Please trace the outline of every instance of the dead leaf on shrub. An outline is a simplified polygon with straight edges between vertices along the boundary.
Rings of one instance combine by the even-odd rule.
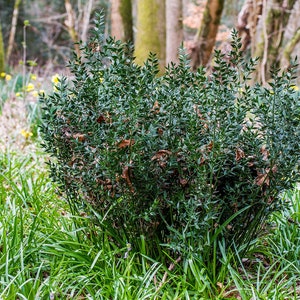
[[[269,186],[270,182],[269,178],[268,173],[262,173],[258,172],[258,176],[256,177],[255,182],[258,186],[262,186],[264,184],[268,186]]]
[[[167,150],[159,150],[151,159],[151,161],[156,160],[165,159],[166,157],[171,155],[172,153],[171,151]]]
[[[188,180],[184,178],[180,178],[180,184],[183,188],[184,187],[188,184]]]
[[[133,139],[125,139],[127,140],[123,140],[121,141],[117,144],[118,148],[122,149],[133,145],[135,142]]]
[[[238,161],[242,159],[243,158],[245,158],[245,154],[243,150],[239,148],[237,148],[235,152],[235,157],[236,161]]]
[[[260,151],[263,156],[263,160],[267,161],[266,160],[268,159],[269,155],[269,150],[266,149],[266,145],[263,145],[260,150]]]
[[[106,122],[106,118],[102,115],[101,115],[97,118],[96,122],[97,120],[97,123],[101,123]]]
[[[151,111],[155,113],[159,113],[160,107],[159,103],[157,102],[159,101],[155,101],[153,106],[151,110]]]
[[[275,165],[271,168],[273,169],[267,168],[264,173],[258,172],[258,176],[256,177],[255,182],[257,185],[262,186],[264,184],[268,186],[270,185],[270,171],[271,169],[272,173],[276,173],[277,171],[277,166]]]
[[[78,139],[78,141],[83,142],[85,141],[85,134],[77,133],[75,135],[74,133],[72,137],[75,139]]]
[[[200,160],[199,165],[201,166],[205,163],[206,159],[202,156]]]
[[[124,178],[127,184],[130,188],[130,190],[133,194],[134,190],[130,177],[130,167],[128,166],[124,166],[124,169],[123,167],[121,178],[122,176],[123,180]]]
[[[161,135],[163,134],[163,129],[162,128],[158,128],[157,131],[158,134]]]
[[[213,141],[211,141],[206,147],[209,153],[211,151],[214,145]]]

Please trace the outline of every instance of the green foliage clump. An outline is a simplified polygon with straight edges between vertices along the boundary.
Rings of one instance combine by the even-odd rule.
[[[142,234],[148,238],[157,238],[161,242],[170,244],[173,249],[180,252],[187,248],[200,249],[210,246],[211,241],[222,240],[228,245],[234,242],[238,246],[248,242],[257,235],[270,213],[281,207],[280,192],[290,187],[298,178],[297,168],[300,154],[300,106],[299,95],[292,87],[294,68],[280,74],[278,70],[273,70],[270,88],[249,84],[256,60],[245,61],[240,50],[240,42],[236,31],[232,35],[232,50],[227,55],[216,50],[212,72],[207,73],[202,67],[195,72],[191,72],[187,55],[181,49],[179,65],[170,64],[162,76],[158,76],[158,61],[152,53],[142,67],[135,63],[132,45],[104,37],[102,20],[96,22],[94,36],[88,44],[82,46],[82,57],[75,58],[69,65],[73,75],[70,83],[66,78],[62,78],[53,94],[42,99],[44,147],[52,157],[50,164],[53,177],[61,186],[72,203],[89,203],[102,219],[125,234],[129,240]]]

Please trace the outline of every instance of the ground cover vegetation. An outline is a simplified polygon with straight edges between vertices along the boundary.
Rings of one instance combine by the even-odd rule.
[[[42,119],[37,108],[29,111],[30,124],[35,134],[26,130],[26,143],[42,143],[51,159],[40,150],[23,155],[7,148],[0,156],[0,209],[0,299],[159,299],[299,299],[299,212],[300,194],[294,183],[298,180],[299,144],[299,94],[293,86],[293,67],[284,74],[275,69],[269,87],[247,85],[256,61],[245,61],[239,50],[240,44],[237,34],[233,32],[232,51],[228,54],[216,53],[213,73],[206,74],[203,68],[192,74],[186,55],[181,51],[179,65],[170,64],[164,75],[158,77],[158,62],[153,54],[142,67],[134,63],[132,46],[104,37],[101,20],[96,27],[93,40],[82,46],[83,57],[76,57],[69,65],[73,75],[70,79],[54,76],[54,93],[41,93]],[[50,181],[47,168],[40,165],[45,161],[49,163],[52,177],[56,183]],[[10,78],[4,75],[1,83],[7,87]],[[37,125],[41,126],[42,140]]]

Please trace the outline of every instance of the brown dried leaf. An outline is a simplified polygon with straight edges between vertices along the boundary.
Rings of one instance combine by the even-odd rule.
[[[151,110],[152,111],[155,113],[158,113],[160,109],[160,105],[159,105],[158,101],[155,101],[153,106]]]
[[[74,133],[72,137],[75,139],[78,139],[78,141],[83,142],[84,142],[86,138],[85,139],[85,134],[77,133],[75,135]]]
[[[158,128],[157,131],[158,134],[161,135],[163,134],[163,129],[162,128]]]
[[[235,157],[236,161],[238,161],[242,159],[243,158],[245,158],[245,154],[243,150],[239,148],[237,148],[235,153]]]
[[[260,150],[260,152],[261,152],[263,156],[263,160],[267,161],[266,160],[268,159],[269,155],[269,150],[266,149],[266,145],[263,145]]]
[[[166,157],[171,155],[172,153],[171,151],[167,150],[159,150],[151,159],[151,161],[156,160],[165,159]]]
[[[184,178],[180,178],[180,184],[183,188],[184,187],[188,184],[188,180]]]
[[[200,160],[199,166],[200,164],[200,166],[204,164],[206,160],[203,156],[202,156]]]
[[[260,186],[264,184],[268,186],[270,185],[270,171],[272,175],[272,173],[276,173],[277,171],[277,166],[275,165],[271,168],[273,169],[267,168],[266,167],[265,173],[256,172],[258,173],[258,175],[255,180],[255,183]]]
[[[256,177],[255,182],[258,186],[262,186],[264,184],[268,186],[269,186],[270,182],[270,181],[267,171],[266,173],[262,173],[258,172],[258,176]]]
[[[212,140],[206,147],[209,153],[212,149],[214,144]]]
[[[130,190],[133,194],[134,190],[130,179],[130,168],[129,166],[125,166],[122,171],[122,173],[121,177],[124,179],[125,179],[126,182],[130,188]]]
[[[101,123],[106,122],[106,118],[102,115],[101,115],[97,118],[96,122],[97,120],[97,123]]]
[[[128,140],[123,140],[121,141],[117,144],[118,148],[122,149],[133,145],[135,142],[133,139],[126,139]]]

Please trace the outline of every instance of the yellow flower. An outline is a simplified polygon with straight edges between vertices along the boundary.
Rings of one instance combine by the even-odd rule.
[[[103,83],[104,82],[104,78],[100,77],[99,79],[100,83]]]
[[[45,95],[45,90],[41,89],[42,90],[39,90],[38,94],[43,95]]]
[[[39,92],[35,90],[31,92],[31,95],[34,97],[38,97],[39,96]]]
[[[291,88],[296,91],[299,91],[299,87],[295,85],[292,85]]]
[[[27,139],[33,135],[33,133],[24,129],[22,129],[21,132],[20,132],[23,137],[25,137],[25,139]]]
[[[16,95],[16,97],[22,97],[22,93],[18,92],[14,95]]]
[[[56,74],[52,76],[51,80],[54,85],[57,85],[59,83],[60,79],[59,73],[58,75],[56,72]]]
[[[5,80],[8,81],[10,81],[12,78],[12,76],[8,74],[5,75]]]
[[[7,75],[6,74],[5,72],[1,72],[0,76],[3,78]]]
[[[30,77],[31,80],[35,81],[37,78],[38,77],[34,74],[31,74]]]
[[[25,91],[28,92],[30,92],[34,90],[34,85],[31,83],[30,83],[25,87]]]

